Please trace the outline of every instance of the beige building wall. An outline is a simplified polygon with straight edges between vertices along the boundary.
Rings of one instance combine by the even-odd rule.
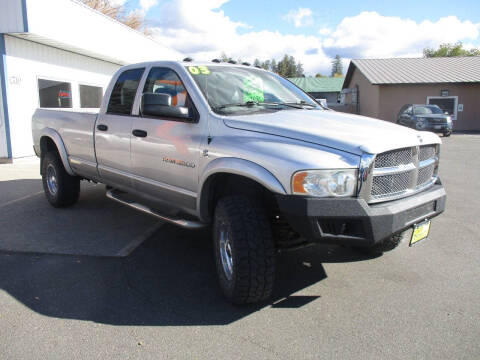
[[[349,88],[354,88],[358,85],[358,101],[359,105],[358,112],[359,114],[371,117],[378,118],[379,114],[379,86],[371,84],[363,74],[359,71],[355,70],[351,79],[349,86]],[[351,102],[351,96],[349,93],[350,97],[347,97],[347,103],[350,103],[351,112],[356,112],[356,108]]]
[[[457,111],[457,118],[454,122],[454,130],[461,131],[480,131],[480,83],[438,84],[407,84],[385,85],[372,85],[362,73],[355,68],[351,79],[348,88],[353,90],[357,84],[359,90],[358,99],[358,107],[353,103],[351,94],[346,94],[345,105],[341,108],[335,110],[349,112],[395,122],[396,122],[397,115],[402,106],[409,103],[420,104],[425,104],[427,101],[427,97],[440,97],[442,90],[448,90],[449,96],[454,96],[458,97],[458,105],[463,105],[463,111]]]
[[[463,111],[457,113],[457,118],[454,122],[454,130],[480,130],[480,83],[473,84],[447,84],[425,85],[418,84],[412,85],[380,85],[380,97],[378,118],[390,121],[396,121],[397,114],[403,105],[408,103],[425,104],[428,96],[441,96],[441,90],[448,90],[450,96],[458,96],[458,104],[463,104]]]

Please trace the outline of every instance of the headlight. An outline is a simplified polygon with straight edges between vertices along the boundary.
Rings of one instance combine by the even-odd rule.
[[[452,121],[451,117],[450,116],[446,118],[447,122],[447,123],[451,123]]]
[[[352,196],[355,194],[357,179],[357,169],[346,169],[344,170],[315,170],[301,171],[294,174],[292,178],[292,193],[299,195],[309,195],[319,197],[345,197]]]

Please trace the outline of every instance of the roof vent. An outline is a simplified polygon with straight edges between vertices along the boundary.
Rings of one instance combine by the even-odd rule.
[[[194,60],[190,57],[187,57],[182,60],[185,62],[191,62]]]
[[[221,61],[222,60],[216,58],[211,61],[215,63],[220,63]]]
[[[237,64],[237,62],[233,60],[229,60],[228,63],[233,64]]]
[[[242,65],[246,66],[250,66],[251,64],[247,62],[242,62]]]

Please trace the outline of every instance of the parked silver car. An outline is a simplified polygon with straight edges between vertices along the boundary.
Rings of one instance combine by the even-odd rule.
[[[450,115],[446,113],[437,105],[413,104],[405,104],[398,113],[397,120],[398,124],[410,127],[422,131],[429,131],[443,134],[445,136],[450,136],[452,132],[452,120]]]

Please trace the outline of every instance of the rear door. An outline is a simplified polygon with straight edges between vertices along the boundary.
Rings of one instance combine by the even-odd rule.
[[[192,209],[196,209],[196,194],[198,183],[198,162],[200,155],[199,147],[202,140],[205,136],[202,119],[197,118],[194,122],[183,119],[170,117],[143,117],[141,113],[139,116],[134,118],[132,125],[131,154],[135,188],[141,192],[163,200],[178,207]],[[149,72],[144,84],[143,93],[163,93],[171,96],[173,106],[181,106],[188,107],[190,113],[198,114],[183,82],[175,71],[168,67],[152,67]],[[142,136],[135,136],[138,132]]]
[[[145,68],[137,68],[133,69],[128,69],[119,74],[112,89],[108,104],[104,113],[100,113],[95,128],[95,146],[99,175],[107,184],[114,185],[121,187],[132,187],[132,182],[130,176],[131,168],[130,147],[132,123],[133,119],[132,114],[133,106],[137,90]]]

